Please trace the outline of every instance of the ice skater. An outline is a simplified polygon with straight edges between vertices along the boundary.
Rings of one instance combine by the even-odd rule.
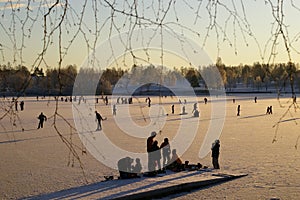
[[[107,106],[108,104],[108,97],[106,95],[104,101]]]
[[[184,104],[182,107],[182,111],[181,115],[186,115],[187,114],[185,108]]]
[[[212,149],[211,147],[212,153],[212,160],[213,168],[216,169],[220,169],[219,163],[218,159],[219,159],[220,141],[217,139],[212,145]]]
[[[47,118],[43,113],[42,111],[41,113],[38,117],[39,121],[38,128],[36,129],[43,128],[43,125],[44,121],[47,121]]]
[[[20,108],[22,112],[24,109],[24,101],[21,101],[20,104]]]
[[[18,102],[15,98],[14,102],[15,104],[15,110],[18,111]]]
[[[104,120],[100,114],[101,113],[99,113],[96,111],[95,110],[97,124],[97,128],[96,131],[102,130],[101,120],[102,122]]]
[[[151,100],[148,96],[148,107],[151,107]]]
[[[193,105],[193,109],[192,113],[196,111],[197,109],[197,103],[194,103]]]
[[[240,105],[238,105],[237,110],[237,116],[240,116]]]
[[[270,107],[268,105],[267,109],[266,114],[270,114]]]
[[[113,106],[112,112],[113,110],[113,116],[116,116],[116,110],[117,112],[116,105],[115,103]]]
[[[193,117],[199,117],[200,115],[199,111],[196,109],[193,113]]]
[[[194,117],[199,117],[199,112],[197,108],[197,103],[194,103],[193,108],[193,109],[192,113]]]
[[[174,103],[171,107],[172,114],[174,114]]]

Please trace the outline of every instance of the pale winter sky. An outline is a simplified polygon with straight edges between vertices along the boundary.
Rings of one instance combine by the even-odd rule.
[[[217,8],[212,0],[171,1],[159,1],[153,0],[147,1],[137,0],[137,7],[133,6],[133,0],[121,1],[116,0],[113,5],[116,11],[112,12],[110,5],[112,1],[99,0],[87,2],[80,27],[79,23],[84,1],[69,0],[66,14],[61,24],[62,29],[57,28],[64,10],[66,0],[61,2],[53,8],[47,19],[47,36],[54,30],[52,35],[47,42],[47,50],[42,60],[38,56],[43,50],[44,43],[43,39],[44,33],[44,16],[56,0],[37,0],[33,1],[13,0],[0,0],[0,64],[13,63],[17,65],[22,62],[25,66],[58,67],[60,51],[63,55],[62,66],[70,64],[82,65],[93,46],[98,47],[97,51],[104,52],[117,60],[123,54],[113,55],[123,46],[142,49],[152,42],[152,34],[140,34],[139,29],[154,29],[159,41],[161,37],[161,30],[158,25],[161,19],[164,25],[163,34],[164,39],[169,36],[175,43],[183,35],[204,50],[213,63],[219,55],[224,63],[228,65],[251,64],[255,62],[288,62],[289,58],[285,50],[281,34],[276,45],[276,55],[275,60],[269,60],[272,45],[275,37],[271,37],[277,26],[273,24],[275,20],[272,14],[272,5],[275,10],[279,0],[220,0]],[[300,63],[300,40],[300,29],[298,21],[300,14],[300,1],[286,0],[283,3],[284,20],[285,25],[283,29],[290,45],[292,62]],[[139,46],[129,45],[130,42],[123,38],[119,38],[119,45],[110,45],[108,38],[118,38],[119,33],[125,33],[126,37],[131,34],[144,37]],[[179,47],[157,41],[168,51],[173,52]],[[120,12],[128,13],[136,8],[136,12],[131,12],[142,17],[138,20],[134,17],[126,15]],[[185,65],[182,63],[178,64],[175,58],[173,63],[169,61],[169,65]],[[208,28],[211,20],[216,20],[217,24]],[[58,45],[61,38],[61,49]],[[164,10],[168,10],[165,17],[164,14]],[[212,15],[208,16],[208,9]],[[94,35],[98,36],[96,41]],[[171,36],[164,32],[171,33]],[[107,65],[112,64],[106,61]],[[131,33],[133,29],[137,31]],[[60,31],[63,33],[59,36]]]

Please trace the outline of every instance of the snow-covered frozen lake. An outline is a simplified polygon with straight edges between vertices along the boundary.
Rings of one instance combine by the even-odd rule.
[[[185,104],[187,115],[180,115],[182,110],[176,97],[159,98],[152,97],[150,110],[144,98],[134,99],[132,105],[117,105],[117,117],[112,116],[112,108],[110,103],[115,103],[116,99],[109,99],[109,105],[105,105],[100,99],[97,105],[90,104],[108,119],[102,122],[103,130],[89,133],[89,138],[96,138],[97,144],[102,144],[100,134],[104,134],[109,141],[120,149],[140,155],[146,151],[146,139],[150,134],[149,130],[162,130],[156,138],[160,144],[166,136],[170,139],[171,147],[181,148],[180,145],[190,144],[182,153],[181,160],[188,160],[192,163],[198,162],[211,167],[211,158],[209,153],[203,158],[199,158],[199,151],[205,136],[211,125],[214,120],[224,121],[220,138],[221,144],[220,162],[221,170],[250,174],[246,177],[200,190],[168,197],[178,199],[270,199],[275,197],[282,199],[298,199],[300,188],[300,174],[299,170],[300,162],[300,150],[295,148],[300,133],[299,118],[299,110],[295,111],[293,107],[286,113],[292,103],[290,98],[282,96],[279,101],[273,95],[258,95],[257,103],[254,103],[254,95],[227,96],[224,114],[218,113],[212,117],[211,112],[212,106],[218,107],[223,97],[208,97],[208,105],[203,103],[203,97],[198,97],[198,108],[200,112],[200,118],[193,118],[191,114],[195,100],[188,97],[181,97],[182,104],[186,98]],[[93,156],[89,152],[82,154],[85,147],[78,136],[75,130],[71,129],[63,119],[57,116],[56,125],[60,132],[68,141],[72,141],[84,167],[85,178],[77,160],[73,158],[68,149],[55,130],[53,124],[55,108],[55,101],[46,99],[37,101],[33,98],[19,98],[25,102],[25,111],[17,111],[16,126],[12,126],[15,117],[6,117],[0,121],[0,160],[0,199],[14,199],[57,192],[61,190],[83,186],[86,178],[89,183],[96,183],[102,181],[104,175],[111,175],[118,176],[118,171],[103,164]],[[68,123],[75,127],[72,103],[59,101],[57,112],[66,119]],[[137,135],[124,134],[127,130],[130,131],[131,124],[127,124],[126,118],[131,118],[134,123],[144,131]],[[42,111],[48,118],[43,129],[37,129],[38,122],[37,117]],[[111,160],[113,164],[115,155],[111,152],[113,156],[102,155],[102,160]],[[266,115],[266,108],[272,105],[273,109],[273,115]],[[96,127],[93,114],[86,123]],[[185,131],[185,127],[193,127],[196,133],[195,137],[190,135],[192,130]],[[272,143],[277,129],[272,127],[279,122],[276,141]],[[237,105],[241,105],[241,116],[236,116]],[[171,114],[171,104],[175,104],[175,114]],[[129,109],[128,115],[124,115],[122,109]],[[179,142],[174,140],[179,133],[180,137]],[[77,123],[76,128],[87,125]],[[163,109],[156,109],[159,102]],[[148,163],[142,163],[145,170]],[[236,99],[235,103],[231,102],[234,97]],[[86,111],[93,113],[93,109]],[[1,116],[5,113],[1,109]],[[84,103],[77,106],[85,106]],[[172,144],[173,139],[176,144]],[[4,104],[4,100],[0,101]]]

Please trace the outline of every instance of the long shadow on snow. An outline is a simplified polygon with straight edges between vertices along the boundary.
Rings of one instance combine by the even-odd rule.
[[[64,198],[73,199],[81,199],[95,194],[100,193],[120,187],[130,184],[133,184],[144,180],[148,178],[146,177],[141,177],[143,178],[127,179],[118,180],[99,182],[90,184],[72,188],[51,193],[38,195],[29,197],[21,198],[24,200],[47,199],[60,199]],[[159,181],[130,190],[128,190],[121,192],[112,194],[108,196],[103,197],[101,198],[110,199],[118,197],[125,195],[129,193],[136,192],[140,190],[164,183],[178,179],[181,179],[186,177],[193,176],[200,173],[199,172],[199,171],[191,173],[187,173],[186,175],[177,177],[173,177]],[[158,177],[152,177],[155,178],[160,178]]]

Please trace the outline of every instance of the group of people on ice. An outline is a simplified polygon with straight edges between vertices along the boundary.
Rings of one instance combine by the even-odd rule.
[[[198,170],[203,167],[201,163],[194,164],[190,164],[189,161],[182,162],[181,158],[177,154],[176,148],[171,150],[170,144],[168,138],[164,138],[164,141],[159,146],[157,140],[154,140],[157,134],[154,130],[147,139],[148,168],[147,172],[142,175],[147,176],[151,176],[149,177],[155,176],[160,173],[166,173],[166,170],[170,170],[174,172],[178,172],[186,170]],[[142,174],[142,166],[139,158],[136,158],[136,162],[133,166],[134,159],[128,157],[124,157],[126,158],[121,158],[118,162],[118,169],[120,174],[120,178],[123,179],[140,177]],[[219,162],[220,141],[217,139],[212,145],[211,151],[212,151],[212,163],[214,169],[220,169]],[[163,159],[161,164],[161,158]]]

